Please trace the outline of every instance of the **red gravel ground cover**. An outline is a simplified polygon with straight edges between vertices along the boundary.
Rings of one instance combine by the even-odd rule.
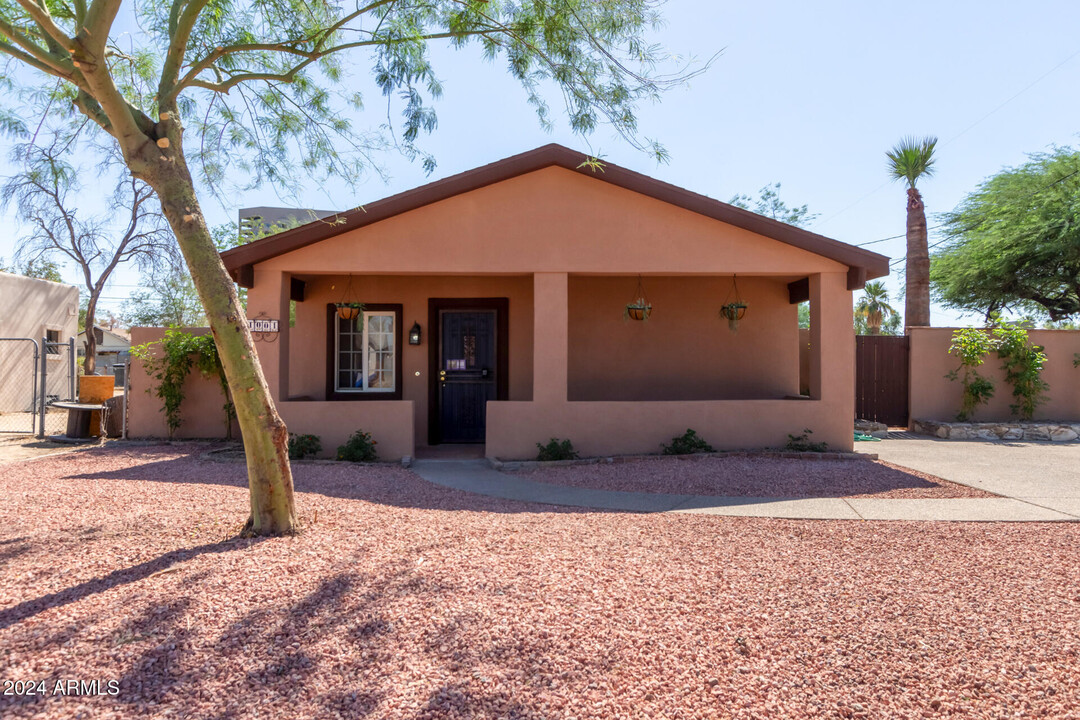
[[[256,541],[227,539],[241,524],[246,500],[242,466],[201,461],[192,448],[109,448],[0,466],[0,678],[44,683],[51,694],[57,681],[116,681],[116,696],[0,696],[3,718],[509,718],[520,720],[587,718],[1076,717],[1080,702],[1080,526],[1073,524],[881,523],[849,521],[803,521],[581,512],[486,499],[428,485],[403,469],[313,465],[297,466],[298,507],[307,529],[298,537]]]
[[[514,473],[539,482],[596,489],[713,496],[792,497],[951,498],[994,497],[991,493],[881,461],[783,459],[735,455],[727,457],[662,457],[609,464],[570,465],[524,471]]]

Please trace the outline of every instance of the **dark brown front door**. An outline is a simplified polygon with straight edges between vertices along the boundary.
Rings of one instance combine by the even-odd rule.
[[[486,427],[486,402],[497,398],[496,387],[496,310],[474,311],[444,310],[440,314],[439,419],[443,442],[480,443],[485,441]]]
[[[486,405],[489,400],[508,400],[508,298],[430,298],[429,303],[429,325],[432,335],[430,349],[429,443],[483,443],[486,439]]]

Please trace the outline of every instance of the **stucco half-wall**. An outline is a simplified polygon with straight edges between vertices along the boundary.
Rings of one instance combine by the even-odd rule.
[[[947,379],[945,375],[959,366],[959,360],[948,352],[956,328],[909,328],[910,344],[910,377],[909,390],[910,418],[914,420],[953,420],[961,406],[962,391],[960,382]],[[1080,330],[1030,330],[1029,342],[1044,347],[1048,359],[1041,376],[1048,384],[1047,401],[1036,409],[1034,420],[1080,422],[1080,369],[1074,366],[1074,355],[1080,352]],[[985,422],[1016,420],[1009,407],[1014,401],[1011,388],[1005,381],[999,359],[992,353],[978,372],[994,382],[995,392],[989,403],[976,409],[973,420]]]

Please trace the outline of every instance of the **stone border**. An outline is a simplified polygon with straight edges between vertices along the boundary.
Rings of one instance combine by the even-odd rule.
[[[549,461],[525,460],[504,460],[497,458],[486,458],[492,468],[501,471],[533,470],[543,468],[575,466],[581,465],[626,463],[652,459],[667,458],[686,460],[699,460],[707,458],[755,457],[775,459],[794,459],[814,461],[827,460],[856,461],[863,460],[876,461],[878,457],[877,453],[815,452],[801,452],[774,450],[762,451],[724,451],[709,453],[698,453],[679,455],[645,454],[584,458],[571,460]]]
[[[340,465],[371,467],[386,467],[399,466],[407,468],[411,467],[413,460],[411,456],[404,456],[399,462],[391,461],[367,462],[356,462],[322,458],[315,458],[291,459],[289,464]],[[237,463],[246,461],[243,456],[237,457],[237,453],[242,453],[242,446],[237,445],[208,451],[201,454],[200,459],[214,462],[227,463]]]
[[[1046,422],[1037,421],[1017,422],[952,422],[921,420],[911,420],[912,432],[950,440],[1032,441],[1055,442],[1070,442],[1080,440],[1080,423]]]

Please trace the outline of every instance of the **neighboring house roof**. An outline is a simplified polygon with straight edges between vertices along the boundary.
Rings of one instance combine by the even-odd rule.
[[[263,206],[248,208],[243,208],[238,211],[238,216],[241,236],[250,240],[256,236],[273,229],[277,226],[301,225],[336,214],[334,210],[321,210]]]
[[[550,144],[483,166],[317,221],[254,241],[222,253],[221,257],[234,280],[246,288],[253,285],[253,265],[349,231],[458,195],[548,167],[558,166],[800,248],[848,266],[848,289],[861,289],[867,280],[888,275],[890,258],[804,230],[606,162],[597,172],[584,164],[589,156],[557,144]]]
[[[98,348],[98,352],[108,352],[102,348],[111,347],[121,347],[127,349],[130,345],[130,337],[128,333],[122,330],[112,330],[99,326],[94,326],[95,338]],[[79,333],[79,339],[84,341],[85,335],[85,330]]]

